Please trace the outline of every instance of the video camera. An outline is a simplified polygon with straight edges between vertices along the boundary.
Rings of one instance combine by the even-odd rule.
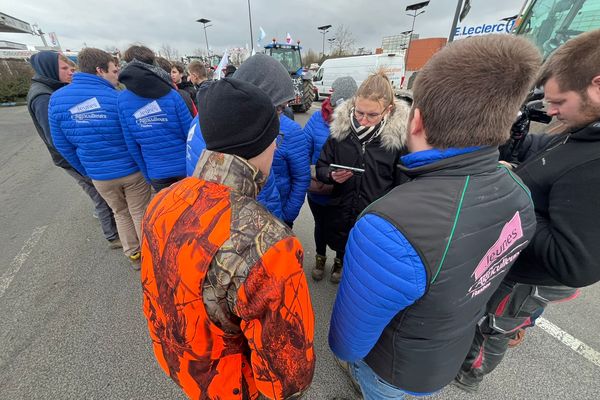
[[[551,122],[552,117],[547,115],[543,108],[544,106],[542,100],[544,97],[544,93],[542,89],[538,88],[534,88],[529,94],[520,109],[516,120],[511,127],[511,136],[509,144],[509,150],[510,158],[506,161],[513,162],[517,162],[519,150],[523,141],[529,132],[531,121],[547,124]]]

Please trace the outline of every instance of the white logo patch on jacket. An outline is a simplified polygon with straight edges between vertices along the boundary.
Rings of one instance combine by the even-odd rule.
[[[78,123],[87,123],[91,120],[107,119],[107,116],[105,112],[102,108],[96,97],[93,97],[70,108],[69,111],[71,114],[71,118]]]
[[[150,103],[137,110],[133,115],[135,119],[138,126],[146,128],[161,124],[168,121],[167,115],[160,107],[156,100]]]

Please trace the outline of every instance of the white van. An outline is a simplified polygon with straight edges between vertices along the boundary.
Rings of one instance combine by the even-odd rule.
[[[325,60],[313,78],[313,83],[315,87],[317,96],[316,99],[322,99],[331,95],[331,84],[339,77],[348,76],[354,78],[358,86],[371,74],[375,73],[379,69],[383,67],[386,71],[394,89],[397,90],[400,88],[404,74],[404,53],[393,54],[382,54],[358,56],[329,59]]]

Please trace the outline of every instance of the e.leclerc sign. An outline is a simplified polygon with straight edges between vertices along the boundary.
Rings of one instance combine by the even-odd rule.
[[[464,36],[462,37],[477,35],[481,35],[495,33],[510,33],[515,25],[515,19],[509,21],[496,24],[484,24],[475,26],[471,26],[457,27],[455,33],[455,37]]]

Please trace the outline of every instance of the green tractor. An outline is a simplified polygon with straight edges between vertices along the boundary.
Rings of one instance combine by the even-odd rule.
[[[514,32],[518,35],[522,35],[531,40],[539,49],[545,59],[555,50],[570,39],[582,33],[600,28],[600,0],[527,0],[522,8],[522,12],[517,20]]]
[[[265,53],[282,63],[282,64],[290,74],[294,86],[295,96],[294,100],[289,103],[295,112],[305,112],[309,110],[315,97],[315,91],[312,82],[311,76],[303,71],[301,55],[301,47],[297,44],[285,44],[274,42],[265,46]]]

